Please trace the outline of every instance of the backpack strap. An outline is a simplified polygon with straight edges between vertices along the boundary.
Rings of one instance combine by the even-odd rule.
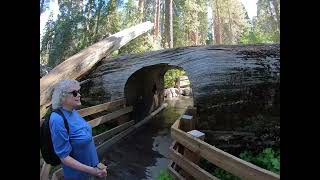
[[[69,134],[69,126],[66,118],[63,113],[60,109],[56,109],[52,111],[58,114],[63,117],[64,123],[66,129],[68,134]]]

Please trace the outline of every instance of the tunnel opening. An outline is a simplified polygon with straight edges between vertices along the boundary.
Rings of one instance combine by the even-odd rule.
[[[186,72],[181,68],[172,68],[167,71],[164,76],[164,84],[165,88],[164,97],[169,99],[172,98],[182,96],[186,96],[193,97],[192,92],[192,90],[189,79]]]
[[[165,85],[164,94],[164,100],[169,106],[170,107],[180,115],[184,109],[185,109],[189,106],[194,106],[192,89],[191,86],[189,79],[186,72],[181,68],[172,68],[168,70],[167,71],[164,76],[164,87]]]
[[[165,102],[170,106],[174,106],[180,103],[179,98],[188,98],[189,105],[193,106],[193,98],[190,81],[189,80],[187,74],[181,67],[164,64],[155,65],[144,67],[138,70],[131,75],[126,82],[124,91],[125,95],[126,101],[127,106],[133,106],[133,112],[130,117],[137,122],[142,120],[152,112],[158,108]],[[179,74],[178,71],[184,72]],[[170,75],[171,79],[167,80]]]

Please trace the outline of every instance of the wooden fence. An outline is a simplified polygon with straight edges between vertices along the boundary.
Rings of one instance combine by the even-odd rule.
[[[139,127],[147,122],[154,116],[168,105],[164,103],[164,104],[150,114],[142,120],[135,125],[134,120],[130,120],[130,122],[128,118],[122,119],[118,119],[119,125],[109,130],[99,134],[93,137],[96,146],[99,159],[101,159],[104,153],[108,147],[117,142],[135,129]],[[93,119],[87,122],[93,127],[106,123],[111,122],[122,116],[127,114],[133,111],[133,107],[131,106],[125,107],[126,99],[120,99],[114,101],[78,110],[79,114],[84,117],[107,111],[108,113]],[[49,174],[51,167],[50,165],[43,162],[42,168],[40,174],[40,179],[48,179]],[[52,180],[58,180],[63,179],[63,172],[61,168],[54,172],[52,176]]]
[[[171,161],[168,166],[169,173],[176,179],[185,179],[214,180],[218,179],[199,166],[199,161],[201,157],[221,168],[242,179],[255,180],[279,180],[281,176],[270,171],[266,170],[232,155],[217,148],[205,142],[204,141],[204,135],[205,134],[193,129],[196,120],[195,115],[195,109],[190,108],[171,126],[171,136],[174,140],[170,147],[170,155]]]

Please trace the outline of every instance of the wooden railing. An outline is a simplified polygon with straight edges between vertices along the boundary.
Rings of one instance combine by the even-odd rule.
[[[93,127],[97,126],[114,120],[119,117],[129,113],[133,110],[132,106],[125,107],[126,99],[120,99],[114,101],[82,109],[78,110],[79,114],[83,117],[96,114],[101,112],[108,111],[109,113],[89,121],[87,122]],[[97,151],[100,158],[103,153],[104,146],[109,146],[114,143],[129,132],[128,129],[133,128],[134,120],[129,121],[124,123],[120,124],[116,127],[93,137],[95,143],[97,147]],[[44,162],[42,168],[40,176],[41,176],[41,179],[48,179],[49,172],[52,167]],[[63,179],[63,173],[61,168],[53,173],[52,179]],[[120,131],[124,131],[120,133]]]
[[[183,115],[171,126],[171,136],[174,140],[170,148],[170,155],[171,161],[168,166],[168,169],[171,175],[176,179],[199,179],[203,180],[208,179],[213,180],[218,179],[202,168],[198,165],[200,156],[205,159],[217,166],[221,168],[242,179],[255,180],[276,180],[280,179],[280,175],[276,174],[272,172],[259,167],[223,151],[213,146],[194,136],[191,131],[185,132],[183,127],[187,126],[192,127],[193,118],[189,118],[183,119]],[[184,113],[189,117],[193,117],[193,114]],[[179,169],[183,169],[182,174],[178,173]]]
[[[137,128],[149,121],[152,117],[158,113],[168,105],[165,103],[154,111],[152,113],[136,124],[135,125],[134,120],[125,119],[123,123],[123,118],[118,126],[97,135],[93,137],[96,146],[99,159],[102,159],[102,157],[107,148],[121,139]],[[132,106],[125,107],[126,99],[120,99],[114,101],[78,110],[79,114],[83,117],[96,114],[101,112],[108,111],[109,113],[96,118],[87,122],[93,127],[112,121],[119,117],[132,112],[133,108]],[[48,179],[48,177],[51,166],[44,162],[40,175],[41,179]],[[63,179],[63,172],[61,168],[54,172],[52,176],[52,180],[58,180]]]

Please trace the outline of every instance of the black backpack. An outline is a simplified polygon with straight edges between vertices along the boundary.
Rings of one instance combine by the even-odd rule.
[[[54,151],[54,148],[52,142],[50,128],[49,123],[51,112],[45,119],[40,129],[40,148],[42,156],[44,160],[47,164],[51,164],[52,166],[56,166],[60,164],[61,162],[61,161]],[[69,126],[67,121],[62,111],[58,109],[53,111],[63,117],[64,121],[64,124],[67,130],[67,131],[69,135]]]

